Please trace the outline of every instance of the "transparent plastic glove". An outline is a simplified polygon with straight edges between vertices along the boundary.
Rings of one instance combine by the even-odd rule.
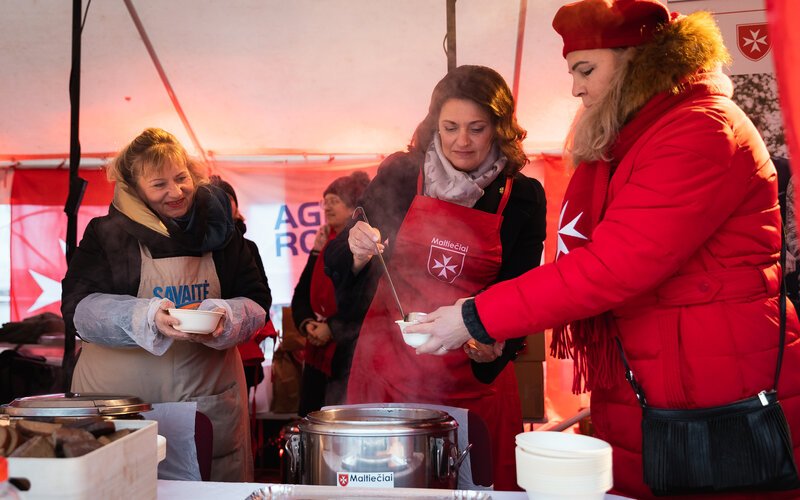
[[[124,295],[94,293],[81,300],[75,310],[74,321],[77,332],[83,340],[101,345],[112,347],[133,347],[138,346],[156,355],[161,355],[171,346],[173,339],[160,333],[156,326],[155,319],[157,311],[175,306],[170,300],[158,298],[145,299]]]
[[[253,334],[264,326],[266,319],[266,313],[263,308],[249,298],[240,297],[228,299],[205,299],[197,309],[211,311],[217,310],[226,312],[217,329],[212,335],[203,335],[199,341],[212,348],[222,350],[232,347],[251,338]]]

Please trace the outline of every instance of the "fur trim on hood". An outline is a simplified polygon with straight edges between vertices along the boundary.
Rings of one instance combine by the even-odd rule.
[[[698,73],[718,69],[721,65],[730,63],[730,56],[724,45],[722,35],[711,13],[701,11],[685,16],[674,18],[657,33],[652,41],[637,47],[630,62],[630,68],[623,86],[620,112],[624,122],[652,98],[656,94],[667,91],[673,94],[678,94],[690,83]]]

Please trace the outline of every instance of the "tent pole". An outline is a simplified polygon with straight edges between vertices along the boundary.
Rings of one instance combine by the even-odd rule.
[[[520,74],[526,24],[527,10],[527,0],[520,0],[519,14],[514,69],[512,88],[512,93],[515,103],[518,103],[519,95],[519,88]]]
[[[73,0],[72,25],[72,49],[71,68],[69,84],[70,106],[70,137],[69,190],[64,210],[67,216],[66,258],[68,265],[77,245],[77,225],[78,211],[88,182],[78,176],[80,163],[81,149],[79,138],[80,82],[82,14],[82,0]],[[68,328],[65,333],[64,350],[62,362],[64,377],[62,381],[64,393],[69,393],[74,365],[75,343],[75,333],[74,328]]]
[[[447,63],[448,73],[457,67],[456,34],[456,7],[455,9],[456,0],[447,0],[446,5],[446,25],[447,29],[446,38],[446,47]]]

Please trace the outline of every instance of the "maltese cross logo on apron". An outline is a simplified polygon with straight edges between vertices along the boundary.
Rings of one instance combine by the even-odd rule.
[[[427,268],[430,275],[441,281],[451,283],[461,274],[463,267],[466,254],[462,252],[435,245],[431,245],[428,259]]]

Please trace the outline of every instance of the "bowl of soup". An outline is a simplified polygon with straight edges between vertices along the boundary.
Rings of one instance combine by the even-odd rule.
[[[185,333],[202,334],[210,334],[216,329],[220,319],[224,316],[224,312],[186,309],[176,309],[170,308],[168,311],[170,315],[180,320],[180,324],[174,326],[175,329]]]
[[[406,328],[411,325],[416,324],[423,320],[427,315],[426,313],[418,312],[412,312],[407,315],[406,320],[399,320],[395,321],[400,328],[405,343],[410,346],[416,348],[426,343],[430,338],[432,334],[424,333],[406,333]]]

